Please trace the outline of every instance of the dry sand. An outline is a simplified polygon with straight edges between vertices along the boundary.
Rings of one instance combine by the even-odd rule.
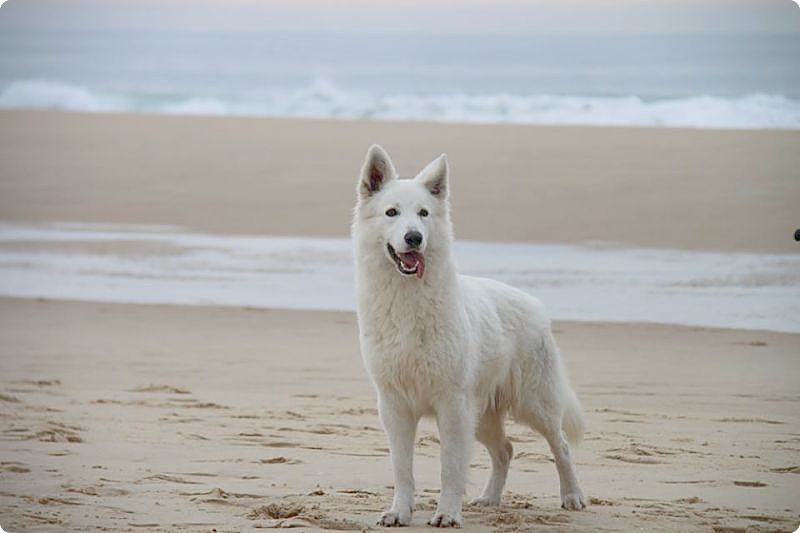
[[[298,525],[350,529],[369,527],[390,501],[392,483],[386,442],[377,418],[373,393],[360,364],[353,314],[0,300],[2,455],[0,521],[8,531],[86,531],[92,529],[178,531],[239,531],[259,527]],[[576,454],[579,474],[592,504],[582,513],[560,511],[556,473],[544,440],[518,425],[510,426],[516,454],[502,508],[465,510],[467,530],[527,531],[548,527],[572,531],[631,530],[709,531],[794,530],[798,523],[800,474],[800,412],[798,408],[798,335],[654,326],[558,323],[555,328],[588,417],[589,433]],[[416,463],[418,504],[413,525],[421,529],[432,511],[440,481],[436,430],[426,422],[419,432]],[[489,457],[476,443],[468,495],[477,496],[488,473]]]
[[[340,529],[370,527],[392,497],[389,459],[372,392],[360,362],[353,314],[0,299],[0,523],[8,531],[85,531],[90,530],[235,531],[292,525]],[[457,235],[471,239],[550,242],[616,241],[625,244],[697,249],[797,252],[792,236],[799,203],[800,133],[362,123],[0,112],[0,220],[175,224],[206,232],[346,236],[358,163],[370,142],[382,142],[394,153],[402,171],[411,171],[442,150],[451,155]],[[580,477],[592,504],[584,513],[561,512],[555,469],[542,439],[516,425],[512,430],[516,456],[501,509],[466,509],[467,530],[546,530],[791,531],[800,523],[800,335],[660,326],[557,323],[555,328],[588,417],[589,433],[576,455]],[[416,466],[419,510],[413,524],[421,529],[433,507],[440,481],[436,429],[427,421],[420,429]],[[488,457],[476,444],[468,496],[477,494],[488,473]]]

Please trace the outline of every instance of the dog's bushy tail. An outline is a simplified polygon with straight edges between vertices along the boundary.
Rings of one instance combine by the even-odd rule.
[[[564,409],[561,422],[561,428],[565,434],[569,443],[577,446],[582,441],[585,430],[585,423],[581,404],[574,390],[570,384],[567,371],[564,362],[552,333],[545,337],[545,344],[551,353],[555,363],[555,373],[557,382],[558,392]]]
[[[562,421],[562,428],[569,442],[574,445],[578,445],[582,441],[585,430],[585,424],[581,404],[572,388],[566,385],[565,404],[565,409]]]

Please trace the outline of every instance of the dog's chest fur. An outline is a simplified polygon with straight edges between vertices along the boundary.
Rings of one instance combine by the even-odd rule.
[[[458,308],[450,293],[448,285],[421,284],[417,281],[401,278],[393,273],[393,279],[379,275],[371,276],[365,271],[359,289],[359,316],[363,357],[372,377],[378,387],[392,389],[419,403],[425,403],[447,384],[463,380],[465,374],[463,336],[458,334]]]

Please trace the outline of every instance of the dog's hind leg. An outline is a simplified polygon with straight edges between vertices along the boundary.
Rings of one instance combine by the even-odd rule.
[[[394,399],[379,395],[379,414],[389,440],[391,458],[394,474],[394,496],[391,508],[380,517],[377,524],[384,526],[405,526],[411,523],[414,501],[413,455],[416,430],[418,419],[411,410],[402,400]]]
[[[506,438],[504,428],[504,413],[493,410],[487,410],[479,420],[476,436],[478,441],[485,446],[491,458],[492,468],[490,476],[481,496],[471,501],[471,505],[496,506],[500,504],[501,497],[506,481],[509,465],[513,455],[513,448],[511,442]]]
[[[560,481],[560,492],[562,504],[562,508],[569,510],[579,510],[586,507],[585,498],[579,484],[571,455],[570,447],[562,428],[563,409],[561,407],[561,401],[555,397],[557,393],[549,387],[542,387],[535,392],[531,394],[530,404],[526,405],[521,418],[545,437],[553,454]]]
[[[530,360],[534,362],[530,370],[534,370],[522,381],[528,385],[523,385],[519,401],[514,414],[519,421],[525,422],[545,437],[553,454],[560,481],[560,491],[562,507],[569,510],[579,510],[586,507],[586,501],[576,475],[568,440],[574,442],[579,441],[584,431],[580,405],[574,393],[566,380],[565,370],[560,359],[560,354],[552,336],[548,333],[542,339],[540,344],[536,343]]]
[[[560,492],[562,504],[562,508],[569,510],[580,510],[586,507],[585,497],[579,485],[572,458],[570,447],[561,428],[561,423],[559,422],[547,423],[540,431],[546,439],[553,454],[560,481]]]

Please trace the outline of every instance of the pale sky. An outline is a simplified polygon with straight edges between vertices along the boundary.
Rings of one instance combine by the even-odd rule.
[[[463,32],[582,32],[725,32],[800,33],[800,7],[792,0],[404,0],[75,0],[8,0],[0,10],[0,27],[44,26],[48,27],[124,29],[194,29],[336,31],[379,32],[383,31]]]

